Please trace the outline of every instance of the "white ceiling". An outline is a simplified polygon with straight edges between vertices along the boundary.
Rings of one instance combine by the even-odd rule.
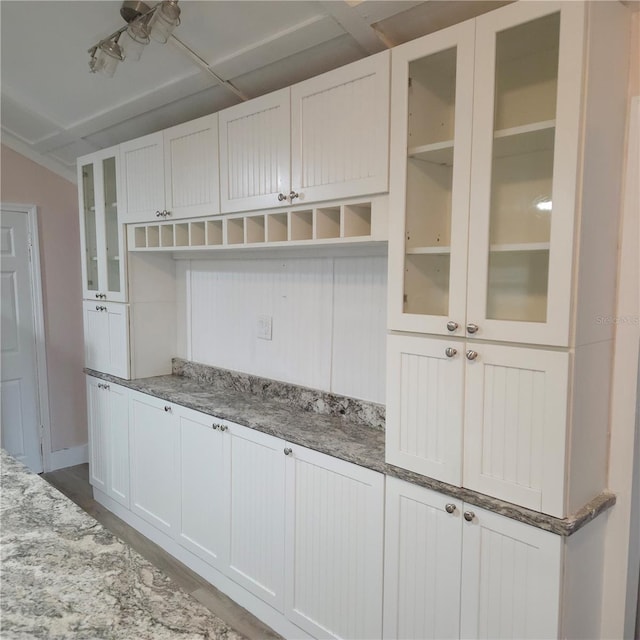
[[[199,66],[174,41],[163,45],[151,42],[139,62],[123,61],[112,78],[89,73],[87,48],[125,24],[119,15],[120,1],[1,0],[0,9],[2,142],[70,179],[75,181],[75,159],[81,155],[240,103],[240,98]],[[299,0],[209,1],[181,0],[182,22],[174,34],[205,59],[215,73],[251,98],[291,84],[481,13],[505,3],[501,0],[430,0],[423,2],[408,0],[332,0],[315,2]]]

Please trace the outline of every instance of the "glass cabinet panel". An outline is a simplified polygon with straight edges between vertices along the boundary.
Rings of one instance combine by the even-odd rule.
[[[105,217],[105,233],[107,268],[107,289],[111,292],[121,292],[121,274],[118,223],[116,180],[116,157],[110,157],[103,160],[104,207]]]
[[[454,149],[454,133],[456,90],[456,47],[409,62],[407,156],[405,228],[404,313],[446,316],[449,309],[451,239],[451,215]]]
[[[556,13],[498,32],[496,42],[494,116],[489,225],[489,248],[486,309],[488,319],[545,323],[547,319],[549,262],[552,207],[552,190],[560,21],[560,15]]]
[[[93,164],[82,165],[82,182],[83,204],[84,227],[85,233],[85,254],[84,258],[86,267],[86,279],[85,286],[88,291],[98,291],[98,262],[97,239],[96,217],[95,194],[95,181]]]

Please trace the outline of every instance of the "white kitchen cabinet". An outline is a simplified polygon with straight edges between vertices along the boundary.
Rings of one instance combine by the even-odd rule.
[[[222,570],[227,563],[229,542],[228,533],[230,488],[229,483],[229,458],[227,448],[228,438],[224,437],[219,428],[220,424],[215,418],[183,407],[176,407],[178,438],[178,451],[177,472],[179,515],[176,532],[176,539],[180,544],[212,566]]]
[[[566,497],[571,459],[565,460],[569,442],[568,413],[570,359],[569,354],[557,351],[415,336],[389,335],[388,342],[386,461],[396,465],[451,484],[464,487],[558,517],[566,516]]]
[[[388,191],[388,138],[390,53],[383,52],[295,85],[229,108],[219,113],[221,206],[222,213],[278,207],[286,205],[345,198]]]
[[[223,213],[281,206],[286,203],[290,188],[290,90],[286,88],[229,108],[219,112],[220,176],[220,191],[221,209]]]
[[[389,329],[449,335],[465,335],[484,339],[566,347],[576,343],[571,310],[610,297],[597,279],[583,291],[579,283],[585,274],[574,271],[574,241],[581,216],[585,234],[611,222],[605,212],[583,206],[599,188],[616,193],[616,177],[602,166],[597,180],[580,185],[580,146],[591,134],[591,92],[583,99],[583,85],[602,82],[585,57],[584,41],[602,39],[607,22],[620,19],[614,6],[606,17],[589,17],[590,33],[586,36],[587,11],[604,12],[608,9],[581,3],[518,3],[393,49],[391,210],[399,216],[390,227],[389,266]],[[602,115],[598,125],[610,128],[612,146],[620,138],[619,123]],[[615,259],[615,246],[597,251],[605,257],[607,275]],[[586,324],[586,318],[579,311],[576,322]]]
[[[561,590],[563,567],[563,538],[546,531],[509,519],[494,513],[465,504],[462,526],[462,574],[460,632],[460,638],[477,639],[515,638],[526,640],[562,637],[560,630]]]
[[[463,503],[442,494],[390,477],[386,477],[385,528],[384,640],[410,639],[417,640],[460,638],[460,600],[462,553],[462,519]]]
[[[129,508],[129,470],[128,413],[128,390],[123,387],[87,376],[87,401],[88,415],[90,484],[124,506]]]
[[[565,562],[563,548],[567,543],[562,537],[394,478],[387,478],[386,496],[384,637],[389,640],[400,638],[420,640],[431,638],[450,638],[489,639],[502,638],[535,639],[560,637],[561,585],[565,566],[569,575],[574,569],[572,561]]]
[[[130,395],[129,410],[131,501],[131,511],[167,535],[173,537],[177,528],[179,494],[177,477],[179,432],[177,418],[172,404],[160,399],[141,393],[132,391]]]
[[[118,175],[119,147],[102,150],[78,159],[78,183],[83,290],[83,299],[115,301],[122,302],[126,300],[126,240],[119,212],[119,196],[120,188]]]
[[[229,542],[228,564],[225,571],[229,577],[259,598],[282,613],[284,605],[285,550],[285,441],[226,421],[217,421],[222,425],[229,453],[230,465],[230,498],[228,533],[230,537]]]
[[[219,212],[218,165],[218,129],[217,114],[212,114],[120,145],[121,180],[123,187],[122,210],[121,219],[126,223],[153,221],[215,214]]]
[[[129,378],[130,371],[129,348],[129,305],[99,301],[83,301],[85,360],[85,366],[91,369],[123,378]]]
[[[459,486],[462,479],[462,447],[464,404],[464,341],[450,340],[444,342],[413,336],[388,335],[387,340],[387,416],[385,432],[386,440],[386,462]]]
[[[289,619],[314,637],[379,639],[382,627],[382,607],[384,475],[294,444],[287,444],[285,449],[287,470],[287,495],[286,592],[285,613]]]
[[[291,86],[291,190],[298,195],[294,202],[311,202],[388,192],[389,141],[388,135],[389,107],[390,55],[387,50]]]

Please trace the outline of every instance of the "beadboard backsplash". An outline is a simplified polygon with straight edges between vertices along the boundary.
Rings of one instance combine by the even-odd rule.
[[[180,356],[198,362],[378,403],[385,402],[386,287],[387,279],[387,259],[385,254],[341,257],[271,257],[180,261],[178,270],[179,296],[183,300],[179,313]],[[258,325],[260,316],[271,320],[271,340],[258,338]]]

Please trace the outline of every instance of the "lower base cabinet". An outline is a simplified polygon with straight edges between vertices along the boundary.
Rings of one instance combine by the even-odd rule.
[[[560,634],[560,590],[562,573],[563,539],[559,536],[446,497],[438,493],[392,478],[387,478],[386,501],[385,591],[384,636],[387,640],[401,638],[421,640],[433,638],[511,638],[526,639],[557,638]]]
[[[125,507],[129,508],[129,470],[128,389],[106,382],[87,376],[87,399],[89,431],[90,484]]]

